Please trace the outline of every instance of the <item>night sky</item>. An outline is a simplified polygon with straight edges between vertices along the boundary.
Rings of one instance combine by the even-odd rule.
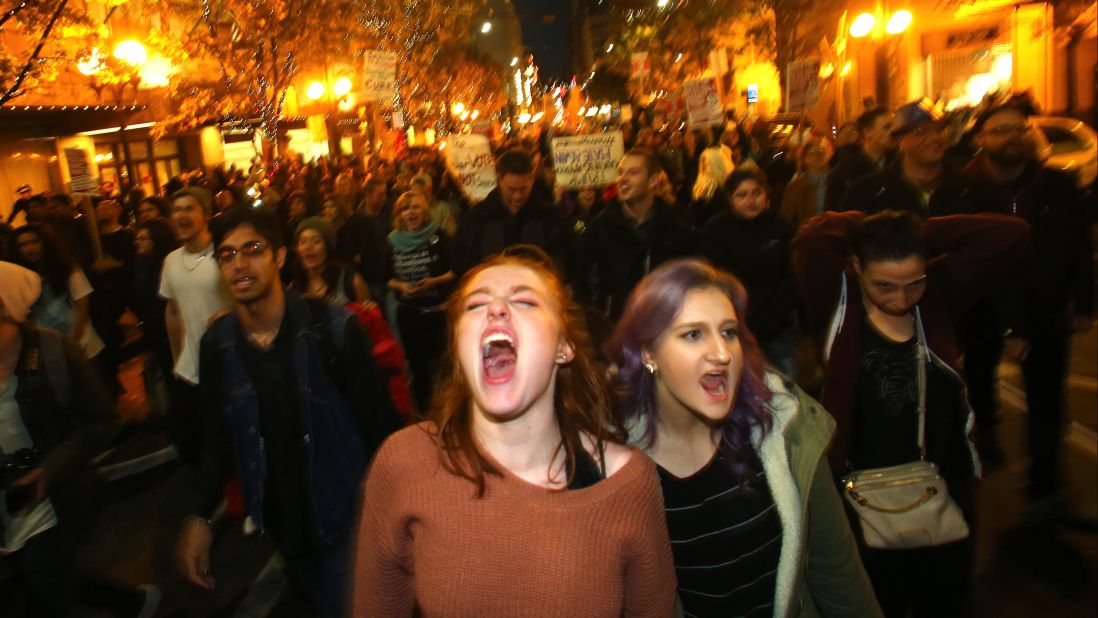
[[[570,4],[569,0],[511,0],[521,25],[523,44],[533,53],[539,69],[540,82],[547,83],[570,80],[574,72],[572,64]],[[547,16],[556,16],[551,21]]]

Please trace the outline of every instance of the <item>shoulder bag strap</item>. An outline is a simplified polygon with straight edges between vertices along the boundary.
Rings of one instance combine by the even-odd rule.
[[[926,366],[928,358],[926,339],[918,306],[916,306],[914,312],[916,331],[916,365],[918,392],[918,427],[917,442],[921,460],[926,462],[925,433],[926,409],[926,395],[927,387]]]

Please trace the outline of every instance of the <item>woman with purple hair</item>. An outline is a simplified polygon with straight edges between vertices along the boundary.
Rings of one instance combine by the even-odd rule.
[[[744,322],[748,295],[738,279],[697,259],[670,261],[643,279],[633,291],[607,350],[617,367],[615,382],[621,414],[633,442],[645,450],[658,465],[682,605],[687,616],[881,616],[881,612],[859,558],[856,545],[824,455],[835,425],[829,414],[788,379],[768,369],[758,344]]]

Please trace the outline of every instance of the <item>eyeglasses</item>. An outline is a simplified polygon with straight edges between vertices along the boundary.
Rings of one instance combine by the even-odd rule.
[[[223,266],[232,263],[238,254],[247,260],[250,260],[259,256],[268,248],[268,244],[264,242],[251,242],[243,245],[239,248],[221,247],[216,254],[216,259],[219,264]]]
[[[1005,136],[1011,134],[1024,134],[1030,130],[1030,125],[1027,123],[1006,123],[985,129],[986,132],[997,136]]]

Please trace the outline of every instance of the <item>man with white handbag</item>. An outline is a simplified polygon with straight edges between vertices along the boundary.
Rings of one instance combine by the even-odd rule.
[[[981,471],[977,455],[968,438],[973,419],[961,373],[954,323],[975,302],[1005,282],[1025,253],[1030,227],[1020,220],[993,215],[961,215],[920,220],[915,214],[888,211],[868,217],[859,212],[827,213],[804,224],[793,244],[795,274],[802,298],[806,327],[817,336],[825,368],[822,402],[838,422],[829,458],[846,501],[866,569],[886,616],[948,616],[964,613],[972,564],[973,486]]]

